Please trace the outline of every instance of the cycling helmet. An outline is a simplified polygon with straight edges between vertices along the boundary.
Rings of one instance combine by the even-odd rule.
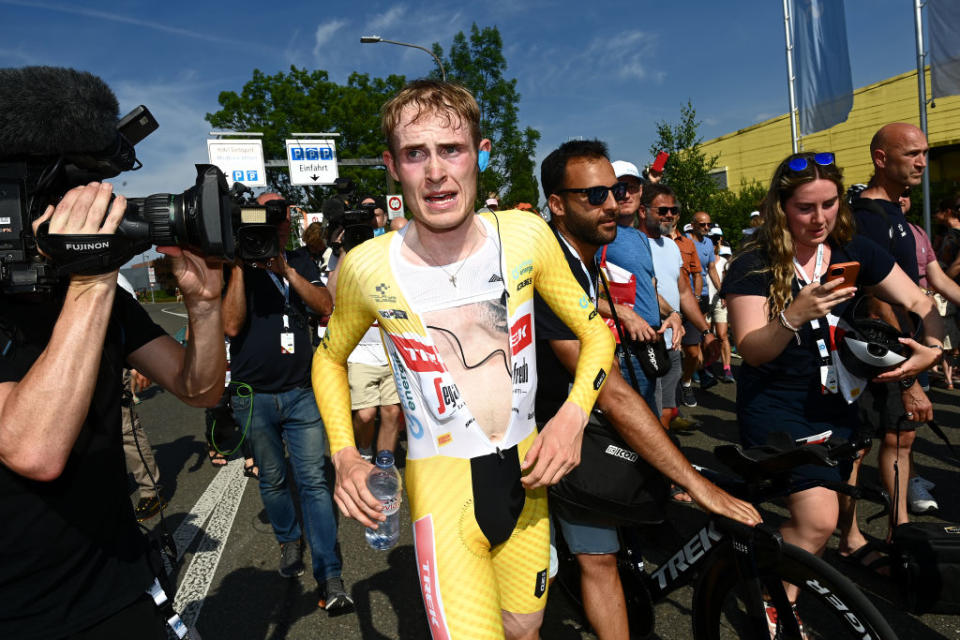
[[[910,347],[899,342],[899,338],[906,337],[918,340],[922,332],[922,321],[917,314],[910,312],[909,317],[914,329],[911,333],[903,332],[884,321],[868,315],[868,306],[866,302],[872,296],[862,296],[846,311],[837,326],[836,340],[842,364],[849,372],[857,377],[871,379],[899,365],[908,359],[912,353]]]

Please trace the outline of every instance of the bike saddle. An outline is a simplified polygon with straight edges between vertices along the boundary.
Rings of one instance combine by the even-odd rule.
[[[837,467],[838,461],[831,454],[832,448],[826,444],[811,444],[797,445],[790,435],[782,432],[774,432],[768,439],[768,444],[745,449],[737,444],[715,446],[714,453],[718,460],[746,480],[768,480],[775,476],[788,475],[791,470],[799,466],[810,464],[829,467]]]

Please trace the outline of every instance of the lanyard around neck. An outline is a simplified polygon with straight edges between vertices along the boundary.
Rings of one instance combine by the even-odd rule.
[[[589,286],[589,291],[588,293],[592,302],[596,303],[597,299],[597,294],[594,281],[579,254],[563,234],[558,232],[557,235],[565,245],[570,252],[574,255],[579,263],[585,275],[586,275]]]
[[[808,285],[812,282],[817,280],[821,275],[821,269],[823,265],[823,244],[819,244],[817,248],[814,270],[812,278],[808,279],[804,269],[795,256],[793,261],[798,277],[804,285]]]

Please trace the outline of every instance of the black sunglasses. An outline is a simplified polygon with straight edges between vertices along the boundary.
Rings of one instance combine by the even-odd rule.
[[[607,191],[612,192],[614,199],[618,201],[624,200],[626,197],[628,186],[626,182],[618,182],[611,186],[595,186],[587,188],[568,188],[557,190],[557,194],[568,192],[573,193],[585,193],[590,204],[594,206],[602,205],[607,200]]]
[[[660,216],[664,216],[669,214],[674,216],[679,215],[680,207],[676,205],[672,206],[649,207],[649,211],[656,211]]]
[[[812,158],[817,165],[824,166],[828,166],[834,164],[835,160],[835,155],[831,152],[815,153]],[[804,156],[800,156],[791,159],[788,164],[789,169],[796,172],[805,170],[809,166],[808,157]]]

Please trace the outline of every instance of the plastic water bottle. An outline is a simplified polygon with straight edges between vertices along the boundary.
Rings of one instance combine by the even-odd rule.
[[[402,496],[402,487],[400,474],[394,465],[394,457],[392,452],[388,450],[383,450],[376,455],[375,464],[367,479],[367,486],[370,492],[381,502],[384,507],[382,513],[387,516],[386,521],[379,522],[377,529],[366,528],[365,533],[366,540],[371,547],[378,550],[388,550],[395,546],[399,537],[399,513]]]

